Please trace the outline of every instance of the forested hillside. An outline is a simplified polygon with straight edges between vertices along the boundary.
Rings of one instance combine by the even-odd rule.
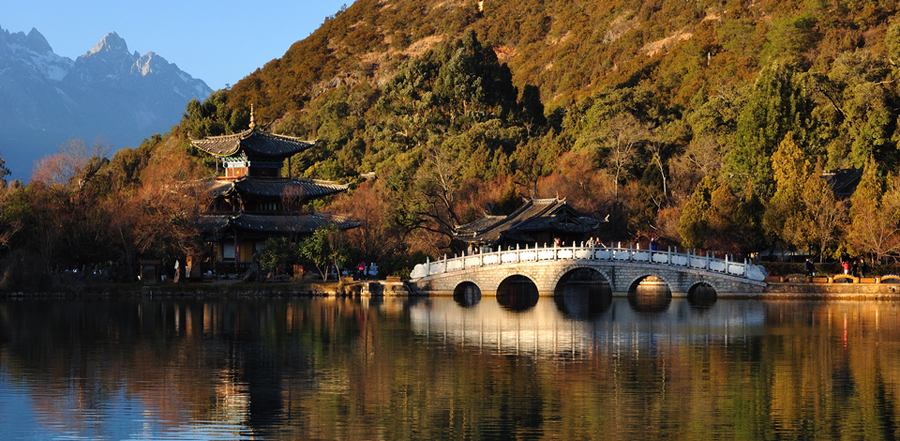
[[[743,254],[773,245],[809,250],[824,260],[846,255],[883,259],[900,250],[900,180],[897,176],[900,105],[896,60],[900,59],[900,24],[895,3],[852,1],[606,1],[600,2],[359,0],[326,21],[321,28],[228,90],[215,92],[205,103],[189,103],[182,123],[166,136],[125,154],[145,158],[135,164],[116,155],[109,164],[134,164],[135,170],[107,188],[120,188],[129,198],[147,191],[156,172],[144,167],[167,154],[166,168],[183,160],[197,165],[195,177],[213,174],[214,163],[190,148],[187,139],[240,131],[247,127],[251,103],[266,130],[319,140],[316,148],[291,159],[292,174],[354,183],[354,191],[316,207],[366,220],[366,226],[348,233],[356,254],[392,269],[416,251],[434,256],[459,249],[453,238],[454,227],[488,212],[498,214],[513,211],[524,197],[564,197],[577,208],[610,221],[605,240],[658,239],[673,245]],[[829,170],[862,169],[862,178],[853,197],[837,197],[828,182]],[[40,249],[41,241],[20,232],[10,235],[7,247]],[[26,187],[7,190],[7,201],[47,184],[35,180]],[[58,184],[76,193],[94,178],[71,179]],[[185,250],[159,249],[160,257]],[[130,247],[132,255],[155,251]],[[373,171],[377,179],[360,178]]]

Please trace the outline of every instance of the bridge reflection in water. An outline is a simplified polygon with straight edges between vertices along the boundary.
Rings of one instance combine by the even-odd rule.
[[[433,298],[410,306],[410,315],[414,331],[437,341],[502,354],[530,354],[540,357],[581,357],[603,351],[635,350],[660,345],[703,343],[726,340],[764,334],[764,309],[762,303],[745,300],[728,300],[716,302],[714,307],[696,302],[663,295],[646,295],[621,298],[603,294],[603,287],[570,284],[554,297],[533,297],[533,307],[520,308],[532,300],[531,294],[516,296],[524,287],[512,287],[515,292],[485,297],[462,308],[456,307],[449,298]]]

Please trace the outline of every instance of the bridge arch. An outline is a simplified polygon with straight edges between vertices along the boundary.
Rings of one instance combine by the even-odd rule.
[[[628,295],[630,296],[637,293],[637,288],[646,280],[657,282],[660,289],[664,286],[668,297],[671,297],[674,285],[664,276],[656,274],[646,273],[633,279],[628,285]]]
[[[714,285],[707,281],[699,281],[690,287],[687,293],[687,299],[692,308],[707,309],[716,303],[718,290]]]
[[[628,301],[633,310],[638,313],[658,313],[667,311],[672,301],[673,286],[666,277],[655,274],[645,273],[645,274],[634,278],[628,286],[627,295]],[[642,284],[642,282],[649,279],[650,283],[646,284]]]
[[[707,289],[711,290],[716,294],[720,291],[715,282],[708,280],[699,280],[694,283],[690,287],[687,292],[690,294],[695,291],[699,289]]]
[[[568,317],[578,320],[585,320],[601,315],[610,309],[612,304],[612,284],[607,273],[593,266],[575,266],[556,274],[554,278],[553,300],[558,310]]]
[[[480,287],[475,283],[471,281],[463,281],[454,288],[453,294],[453,298],[461,307],[471,307],[476,305],[480,302],[482,295]]]
[[[589,270],[602,276],[604,280],[612,286],[613,280],[605,268],[597,266],[585,265],[572,265],[574,266],[563,268],[556,272],[552,278],[551,285],[554,293],[559,286],[561,282],[563,283],[568,281],[573,274],[581,270]]]
[[[532,278],[519,274],[515,274],[507,277],[498,285],[496,297],[501,306],[505,309],[515,312],[525,311],[535,306],[539,298],[539,293],[537,285]]]

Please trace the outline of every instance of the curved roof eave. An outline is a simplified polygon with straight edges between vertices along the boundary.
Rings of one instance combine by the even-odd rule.
[[[225,157],[232,156],[241,151],[242,147],[254,154],[276,157],[286,157],[301,152],[314,146],[317,140],[303,140],[299,138],[283,135],[274,134],[254,129],[248,129],[236,134],[209,137],[199,140],[191,140],[191,144],[195,147],[217,157]]]

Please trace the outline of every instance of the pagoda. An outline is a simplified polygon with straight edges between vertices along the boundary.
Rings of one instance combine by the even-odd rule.
[[[191,141],[193,146],[216,157],[224,168],[224,176],[217,176],[210,188],[211,203],[205,214],[200,216],[199,225],[202,240],[208,243],[218,271],[230,272],[243,270],[252,262],[254,254],[262,248],[265,241],[272,237],[288,237],[294,240],[309,236],[319,227],[331,223],[344,230],[360,226],[359,222],[346,217],[319,212],[306,212],[302,208],[311,200],[346,191],[348,186],[326,181],[282,177],[282,165],[293,155],[315,146],[315,141],[308,141],[289,136],[273,134],[256,128],[252,109],[249,129],[236,134],[212,137]]]

